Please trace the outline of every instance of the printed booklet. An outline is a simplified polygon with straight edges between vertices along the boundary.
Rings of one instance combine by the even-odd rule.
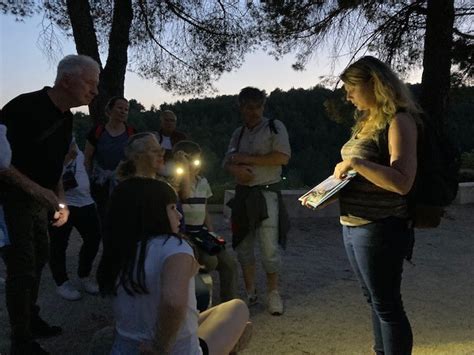
[[[307,192],[298,199],[304,205],[308,205],[312,207],[312,208],[316,208],[321,205],[347,185],[352,178],[358,174],[354,171],[350,170],[344,179],[338,179],[331,175],[326,179]]]

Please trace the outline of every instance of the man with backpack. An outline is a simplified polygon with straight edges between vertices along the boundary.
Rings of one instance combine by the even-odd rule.
[[[237,253],[242,269],[247,295],[247,300],[249,305],[257,303],[257,296],[255,284],[256,267],[255,263],[254,246],[256,239],[260,245],[262,261],[267,277],[267,310],[273,315],[281,315],[283,311],[283,304],[278,289],[278,284],[281,260],[279,249],[279,244],[285,247],[287,227],[287,216],[281,197],[280,185],[282,166],[288,164],[291,154],[291,150],[287,130],[281,121],[268,119],[263,117],[266,95],[264,91],[251,87],[247,87],[241,90],[238,97],[240,110],[244,125],[234,130],[224,162],[225,169],[236,178],[235,198],[229,203],[232,210],[232,218],[233,246]]]

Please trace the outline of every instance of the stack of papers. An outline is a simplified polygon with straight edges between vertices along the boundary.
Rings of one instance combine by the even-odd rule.
[[[331,175],[326,179],[307,192],[298,199],[304,205],[316,208],[321,205],[333,196],[349,183],[352,178],[358,174],[352,170],[347,173],[346,177],[342,179],[338,179]]]

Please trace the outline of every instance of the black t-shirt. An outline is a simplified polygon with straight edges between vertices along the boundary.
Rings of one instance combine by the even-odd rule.
[[[72,138],[72,123],[73,115],[69,110],[63,113],[56,107],[47,94],[48,86],[39,91],[23,94],[15,98],[6,104],[1,111],[0,122],[7,126],[7,137],[12,150],[12,159],[11,164],[18,170],[43,187],[51,189],[55,188],[62,174],[63,162]]]

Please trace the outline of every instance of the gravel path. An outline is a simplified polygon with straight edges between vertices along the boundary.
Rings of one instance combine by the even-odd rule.
[[[292,221],[293,227],[289,239],[289,246],[283,257],[282,293],[287,311],[280,317],[274,317],[266,313],[263,303],[251,308],[251,317],[254,324],[254,335],[249,348],[242,354],[370,354],[372,345],[369,312],[344,253],[340,228],[336,218],[300,218]],[[474,205],[458,205],[450,208],[449,213],[454,219],[446,219],[438,229],[418,232],[414,256],[415,266],[406,263],[403,284],[404,303],[414,331],[414,355],[451,355],[474,354],[474,306],[472,301],[474,294]],[[50,323],[63,326],[63,335],[53,339],[40,341],[42,345],[53,354],[86,354],[91,339],[94,332],[112,323],[111,308],[108,300],[87,295],[82,300],[74,302],[65,301],[55,294],[50,272],[47,267],[43,274],[40,297],[41,313]],[[0,284],[0,354],[7,354],[9,329],[4,297],[4,286]],[[74,275],[80,239],[73,236],[68,250],[70,275]],[[219,214],[215,214],[214,220],[218,230],[229,237],[228,222]],[[258,289],[263,300],[265,281],[260,267],[259,272]],[[5,277],[5,266],[0,262],[0,277]],[[216,288],[218,283],[214,276]]]

